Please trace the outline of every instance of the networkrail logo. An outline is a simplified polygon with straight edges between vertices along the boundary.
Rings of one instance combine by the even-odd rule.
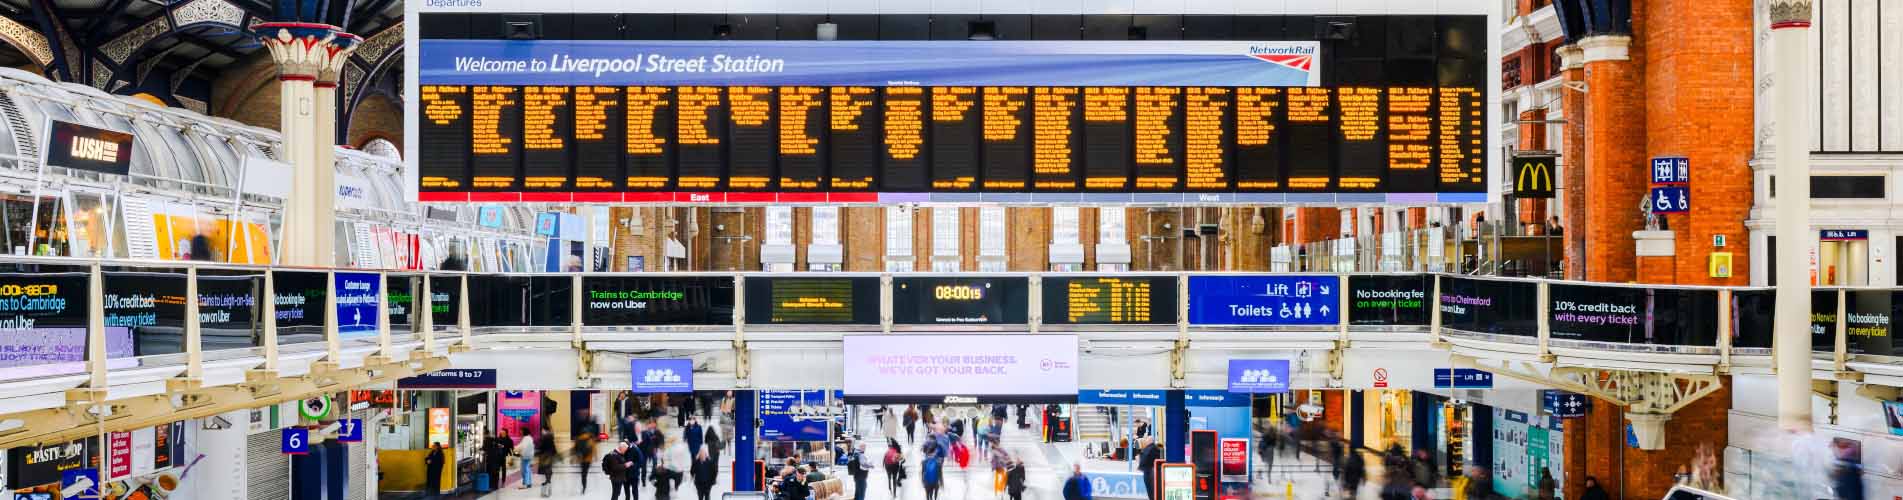
[[[1316,49],[1312,47],[1298,46],[1251,46],[1247,55],[1252,58],[1305,72],[1312,71]]]
[[[672,369],[649,369],[645,371],[643,382],[651,384],[668,383],[676,383],[681,382],[681,376]]]

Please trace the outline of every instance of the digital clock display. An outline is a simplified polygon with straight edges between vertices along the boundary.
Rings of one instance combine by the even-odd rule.
[[[894,322],[898,324],[1022,324],[1028,322],[1028,279],[1023,277],[972,278],[908,277],[894,278],[892,288]]]

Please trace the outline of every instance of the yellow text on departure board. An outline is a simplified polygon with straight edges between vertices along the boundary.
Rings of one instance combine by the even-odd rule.
[[[1225,124],[1231,103],[1231,89],[1219,87],[1192,87],[1187,89],[1185,100],[1184,145],[1185,187],[1189,189],[1222,189],[1228,187],[1225,160],[1225,135],[1228,128]]]
[[[1034,94],[1033,122],[1034,172],[1039,176],[1061,177],[1057,179],[1037,179],[1034,187],[1041,189],[1074,189],[1077,183],[1072,176],[1074,167],[1072,144],[1075,132],[1071,120],[1078,106],[1078,89],[1073,87],[1039,87]]]

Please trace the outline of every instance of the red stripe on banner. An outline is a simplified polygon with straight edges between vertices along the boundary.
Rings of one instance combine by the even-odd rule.
[[[632,203],[662,203],[674,201],[674,193],[664,192],[627,192],[622,194],[621,202]]]
[[[573,201],[577,203],[616,203],[624,201],[623,193],[607,192],[577,192],[572,194]]]
[[[734,193],[727,193],[725,201],[731,203],[771,203],[779,199],[779,193],[763,192],[736,192]]]
[[[420,192],[418,198],[419,202],[467,202],[469,198],[468,193],[462,192]]]
[[[879,201],[878,193],[828,193],[828,201],[834,203],[875,203]]]
[[[470,202],[484,202],[513,203],[521,201],[521,193],[517,192],[471,192],[468,195]]]
[[[520,194],[521,202],[545,202],[568,203],[573,201],[573,194],[566,192],[524,192]]]
[[[800,192],[798,193],[780,193],[777,201],[788,203],[823,203],[827,201],[828,193],[806,192]]]

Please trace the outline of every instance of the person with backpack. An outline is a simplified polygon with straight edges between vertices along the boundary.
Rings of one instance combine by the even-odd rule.
[[[670,500],[673,491],[682,482],[682,474],[666,465],[665,461],[658,458],[653,460],[652,481],[656,491],[654,496],[655,500]]]
[[[1026,489],[1026,475],[1024,465],[1020,459],[1015,458],[1011,458],[1005,474],[1006,491],[1010,500],[1023,500],[1023,494]]]
[[[710,500],[711,491],[719,479],[718,452],[712,452],[704,447],[701,452],[697,455],[690,468],[697,494],[697,500]]]
[[[849,456],[847,466],[847,473],[852,478],[854,486],[853,500],[865,500],[867,476],[872,467],[865,459],[865,447],[863,443],[856,443],[852,449]]]
[[[635,500],[636,490],[627,488],[627,478],[630,465],[627,456],[629,445],[625,441],[618,444],[615,449],[602,458],[602,470],[609,480],[611,489],[611,500],[619,500],[625,491],[630,500]]]
[[[916,425],[920,419],[920,414],[916,407],[912,405],[908,405],[902,417],[902,421],[905,432],[908,439],[907,444],[916,444],[915,431]]]
[[[902,449],[896,439],[890,439],[887,451],[883,460],[883,464],[888,480],[888,485],[892,498],[896,500],[900,497],[900,493],[905,474],[904,461]]]
[[[942,485],[943,464],[944,458],[940,453],[927,452],[921,464],[921,475],[927,500],[937,500],[938,491]],[[928,447],[938,447],[932,443],[927,443]]]

